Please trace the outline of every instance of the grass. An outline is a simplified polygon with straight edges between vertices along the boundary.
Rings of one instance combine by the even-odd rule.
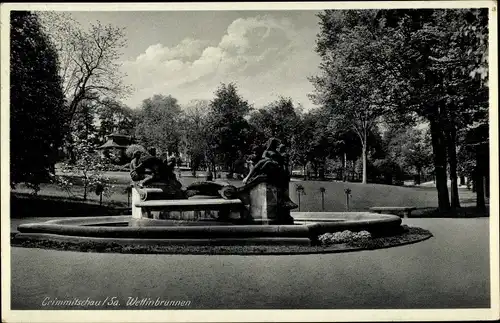
[[[295,188],[300,184],[304,189],[304,193],[300,197],[300,212],[316,212],[325,211],[336,212],[347,211],[345,189],[351,189],[349,211],[365,211],[374,206],[414,206],[419,209],[412,213],[412,217],[436,217],[451,216],[441,214],[435,210],[438,206],[436,189],[432,187],[411,187],[376,184],[366,184],[346,182],[324,181],[292,181],[290,185],[290,196],[293,201],[298,204],[298,193]],[[103,205],[110,207],[127,207],[130,203],[125,189],[131,183],[127,172],[108,172],[113,185],[108,196],[103,196]],[[70,196],[56,185],[52,184],[44,184],[38,194],[40,199],[62,199],[73,202],[82,200],[83,190],[82,186],[75,186],[72,190],[72,195]],[[475,209],[475,193],[462,187],[459,191],[462,208],[455,216],[462,217],[469,217],[488,216],[489,212]],[[180,179],[184,187],[196,181],[202,181],[206,178],[201,176],[196,178],[192,177],[189,172],[184,172]],[[30,189],[20,184],[16,189],[12,191],[15,195],[30,198]],[[84,203],[93,204],[99,204],[99,197],[93,192],[88,192],[88,200]],[[241,180],[232,180],[216,179],[237,186],[242,186]],[[321,188],[324,188],[324,209],[322,203]]]
[[[351,189],[351,194],[349,201],[349,211],[365,211],[374,206],[414,206],[419,209],[411,214],[416,217],[423,216],[429,217],[433,214],[436,215],[436,209],[438,206],[437,193],[435,188],[431,187],[412,187],[396,186],[377,184],[368,184],[341,182],[313,181],[303,181],[299,182],[291,182],[290,187],[290,197],[298,204],[298,198],[296,190],[297,185],[302,185],[304,189],[305,195],[301,195],[300,211],[306,212],[331,211],[345,211],[347,210],[345,189]],[[479,211],[475,207],[475,194],[466,189],[459,189],[459,195],[463,208],[469,216],[473,214],[484,216],[488,213]],[[322,204],[320,188],[325,188],[324,209],[322,209]],[[460,210],[459,215],[465,213]]]

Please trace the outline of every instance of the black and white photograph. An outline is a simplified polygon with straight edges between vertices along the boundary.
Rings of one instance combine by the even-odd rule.
[[[1,103],[2,253],[2,322],[320,321],[499,320],[498,204],[497,1],[382,1],[378,2],[132,3],[2,3]]]

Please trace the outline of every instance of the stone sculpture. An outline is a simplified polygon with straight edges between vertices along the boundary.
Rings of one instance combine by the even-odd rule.
[[[266,148],[260,160],[257,161],[243,181],[244,186],[236,187],[227,183],[213,182],[195,182],[184,189],[174,174],[175,160],[171,159],[162,160],[153,156],[143,158],[139,155],[134,155],[134,159],[131,163],[131,176],[141,200],[162,199],[185,199],[197,195],[216,197],[221,197],[225,199],[240,199],[245,209],[241,213],[241,222],[256,224],[293,224],[293,219],[290,215],[290,210],[298,207],[289,197],[289,186],[290,176],[288,168],[288,162],[285,147],[277,138],[270,138],[266,144]]]
[[[150,155],[143,157],[140,156],[142,155],[139,151],[134,153],[134,158],[131,163],[131,178],[135,187],[139,189],[143,189],[141,193],[145,194],[146,188],[154,188],[158,189],[150,192],[156,192],[165,198],[174,199],[185,198],[185,193],[182,189],[182,184],[177,179],[174,173],[175,159],[171,158],[166,158],[163,160],[155,156]],[[157,190],[160,189],[161,193]]]
[[[289,224],[293,223],[293,219],[290,215],[290,210],[298,207],[289,197],[289,183],[290,179],[285,152],[285,146],[281,144],[277,138],[270,138],[266,144],[266,148],[261,158],[252,168],[243,181],[244,186],[238,188],[230,187],[226,187],[221,190],[221,195],[227,198],[240,198],[247,207],[249,215],[248,216],[254,220],[258,219],[263,222],[282,224]]]

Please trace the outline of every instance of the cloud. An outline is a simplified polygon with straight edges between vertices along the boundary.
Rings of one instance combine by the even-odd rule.
[[[172,48],[165,47],[161,44],[156,44],[151,46],[147,48],[145,52],[137,57],[137,62],[161,62],[174,59],[193,58],[201,54],[206,43],[205,41],[187,38],[183,40],[178,45]]]
[[[136,108],[143,100],[155,94],[173,95],[182,104],[195,99],[213,99],[213,93],[221,82],[235,82],[244,98],[259,107],[269,103],[280,95],[288,96],[307,105],[307,94],[312,91],[312,87],[306,77],[316,74],[319,59],[314,52],[315,37],[317,30],[313,28],[298,29],[287,19],[278,20],[269,15],[234,20],[221,37],[218,44],[210,46],[207,41],[189,38],[184,39],[174,47],[167,47],[160,44],[151,45],[134,60],[123,62],[123,69],[128,75],[127,81],[137,90],[125,103]]]

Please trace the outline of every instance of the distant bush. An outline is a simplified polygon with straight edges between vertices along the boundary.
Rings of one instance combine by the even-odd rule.
[[[374,161],[370,168],[371,180],[376,183],[392,185],[402,185],[404,178],[404,172],[400,166],[395,162],[389,159],[379,159]]]

